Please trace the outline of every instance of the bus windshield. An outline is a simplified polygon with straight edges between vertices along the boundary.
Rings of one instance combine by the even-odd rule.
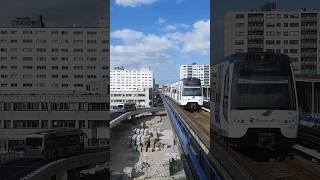
[[[184,87],[183,92],[183,96],[202,96],[201,88],[199,87]]]
[[[290,67],[288,63],[263,64],[262,65],[258,63],[251,62],[250,64],[246,63],[235,63],[234,68],[234,72],[231,91],[232,92],[231,99],[231,109],[238,109],[236,110],[245,109],[263,109],[286,110],[295,110],[296,106],[295,101],[295,93],[293,81]]]
[[[29,146],[35,147],[43,145],[42,144],[42,138],[26,138],[26,145]]]

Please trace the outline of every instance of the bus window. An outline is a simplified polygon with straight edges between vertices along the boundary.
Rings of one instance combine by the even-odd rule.
[[[26,145],[32,147],[34,149],[40,149],[42,145],[42,138],[26,138]]]

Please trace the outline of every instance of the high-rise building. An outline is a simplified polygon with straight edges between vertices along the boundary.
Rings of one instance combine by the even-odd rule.
[[[113,69],[112,69],[110,73],[110,89],[111,91],[115,90],[119,91],[133,90],[137,90],[140,88],[153,88],[154,80],[153,70],[152,72],[149,67],[144,67],[138,70],[133,70],[125,69],[121,67],[117,67]]]
[[[276,4],[266,4],[260,12],[256,10],[245,12],[230,12],[226,14],[224,22],[225,22],[224,31],[224,55],[226,56],[232,54],[248,52],[261,52],[263,51],[281,53],[287,54],[291,59],[295,74],[310,75],[320,75],[320,45],[320,41],[318,41],[318,34],[320,34],[320,12],[314,11],[309,11],[305,9],[294,11],[276,11]]]
[[[41,17],[38,22],[29,18],[19,18],[12,21],[12,27],[0,27],[0,146],[0,150],[6,150],[23,141],[26,133],[30,133],[44,129],[58,128],[62,127],[83,128],[88,137],[87,141],[92,142],[99,138],[99,132],[97,134],[97,128],[106,128],[108,124],[109,102],[109,92],[108,88],[109,80],[109,29],[105,27],[45,27]],[[104,144],[108,139],[108,135],[104,134],[100,138],[104,138]],[[104,129],[100,132],[106,132]]]
[[[111,70],[110,75],[110,102],[111,108],[117,106],[118,104],[122,104],[126,102],[135,102],[138,108],[143,107],[150,107],[152,104],[152,94],[154,83],[154,76],[153,71],[151,71],[149,67],[144,67],[138,70],[133,70],[125,69],[122,67],[118,67]]]
[[[208,64],[201,64],[193,63],[190,65],[181,65],[180,68],[180,79],[189,78],[197,78],[201,80],[201,84],[204,90],[204,92],[203,92],[205,97],[209,97],[210,81],[210,65]]]
[[[197,78],[201,80],[201,83],[203,87],[210,87],[210,65],[206,64],[198,64],[194,63],[190,65],[181,65],[180,68],[180,79],[187,78]]]

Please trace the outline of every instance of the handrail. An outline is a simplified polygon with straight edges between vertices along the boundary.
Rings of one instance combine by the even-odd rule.
[[[221,180],[222,178],[221,177],[211,163],[207,154],[202,150],[200,146],[195,139],[191,134],[184,124],[177,112],[171,107],[167,100],[164,96],[161,96],[161,97],[171,121],[173,125],[180,142],[185,155],[188,157],[190,165],[196,170],[194,176],[196,176],[201,180],[208,180],[213,178],[217,180]],[[210,175],[206,174],[208,171],[209,170]],[[191,144],[193,145],[195,146],[191,146]]]

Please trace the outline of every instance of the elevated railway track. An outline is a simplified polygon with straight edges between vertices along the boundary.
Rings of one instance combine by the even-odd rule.
[[[185,110],[169,98],[163,97],[164,101],[167,101],[168,104],[178,115],[187,128],[190,134],[201,149],[209,158],[210,164],[215,172],[211,173],[205,173],[206,179],[246,179],[269,180],[316,180],[320,179],[320,166],[313,163],[297,154],[293,155],[293,159],[288,157],[283,160],[263,161],[262,162],[255,159],[254,156],[249,155],[232,146],[226,144],[223,139],[214,134],[214,132],[210,132],[210,116],[209,112],[202,111],[198,113],[192,113]],[[205,167],[205,162],[203,165],[195,168],[202,168],[203,172],[211,168]],[[188,144],[192,147],[192,142]],[[263,156],[263,152],[258,155]],[[252,153],[256,153],[253,150]],[[201,160],[199,160],[199,161],[201,165]]]

